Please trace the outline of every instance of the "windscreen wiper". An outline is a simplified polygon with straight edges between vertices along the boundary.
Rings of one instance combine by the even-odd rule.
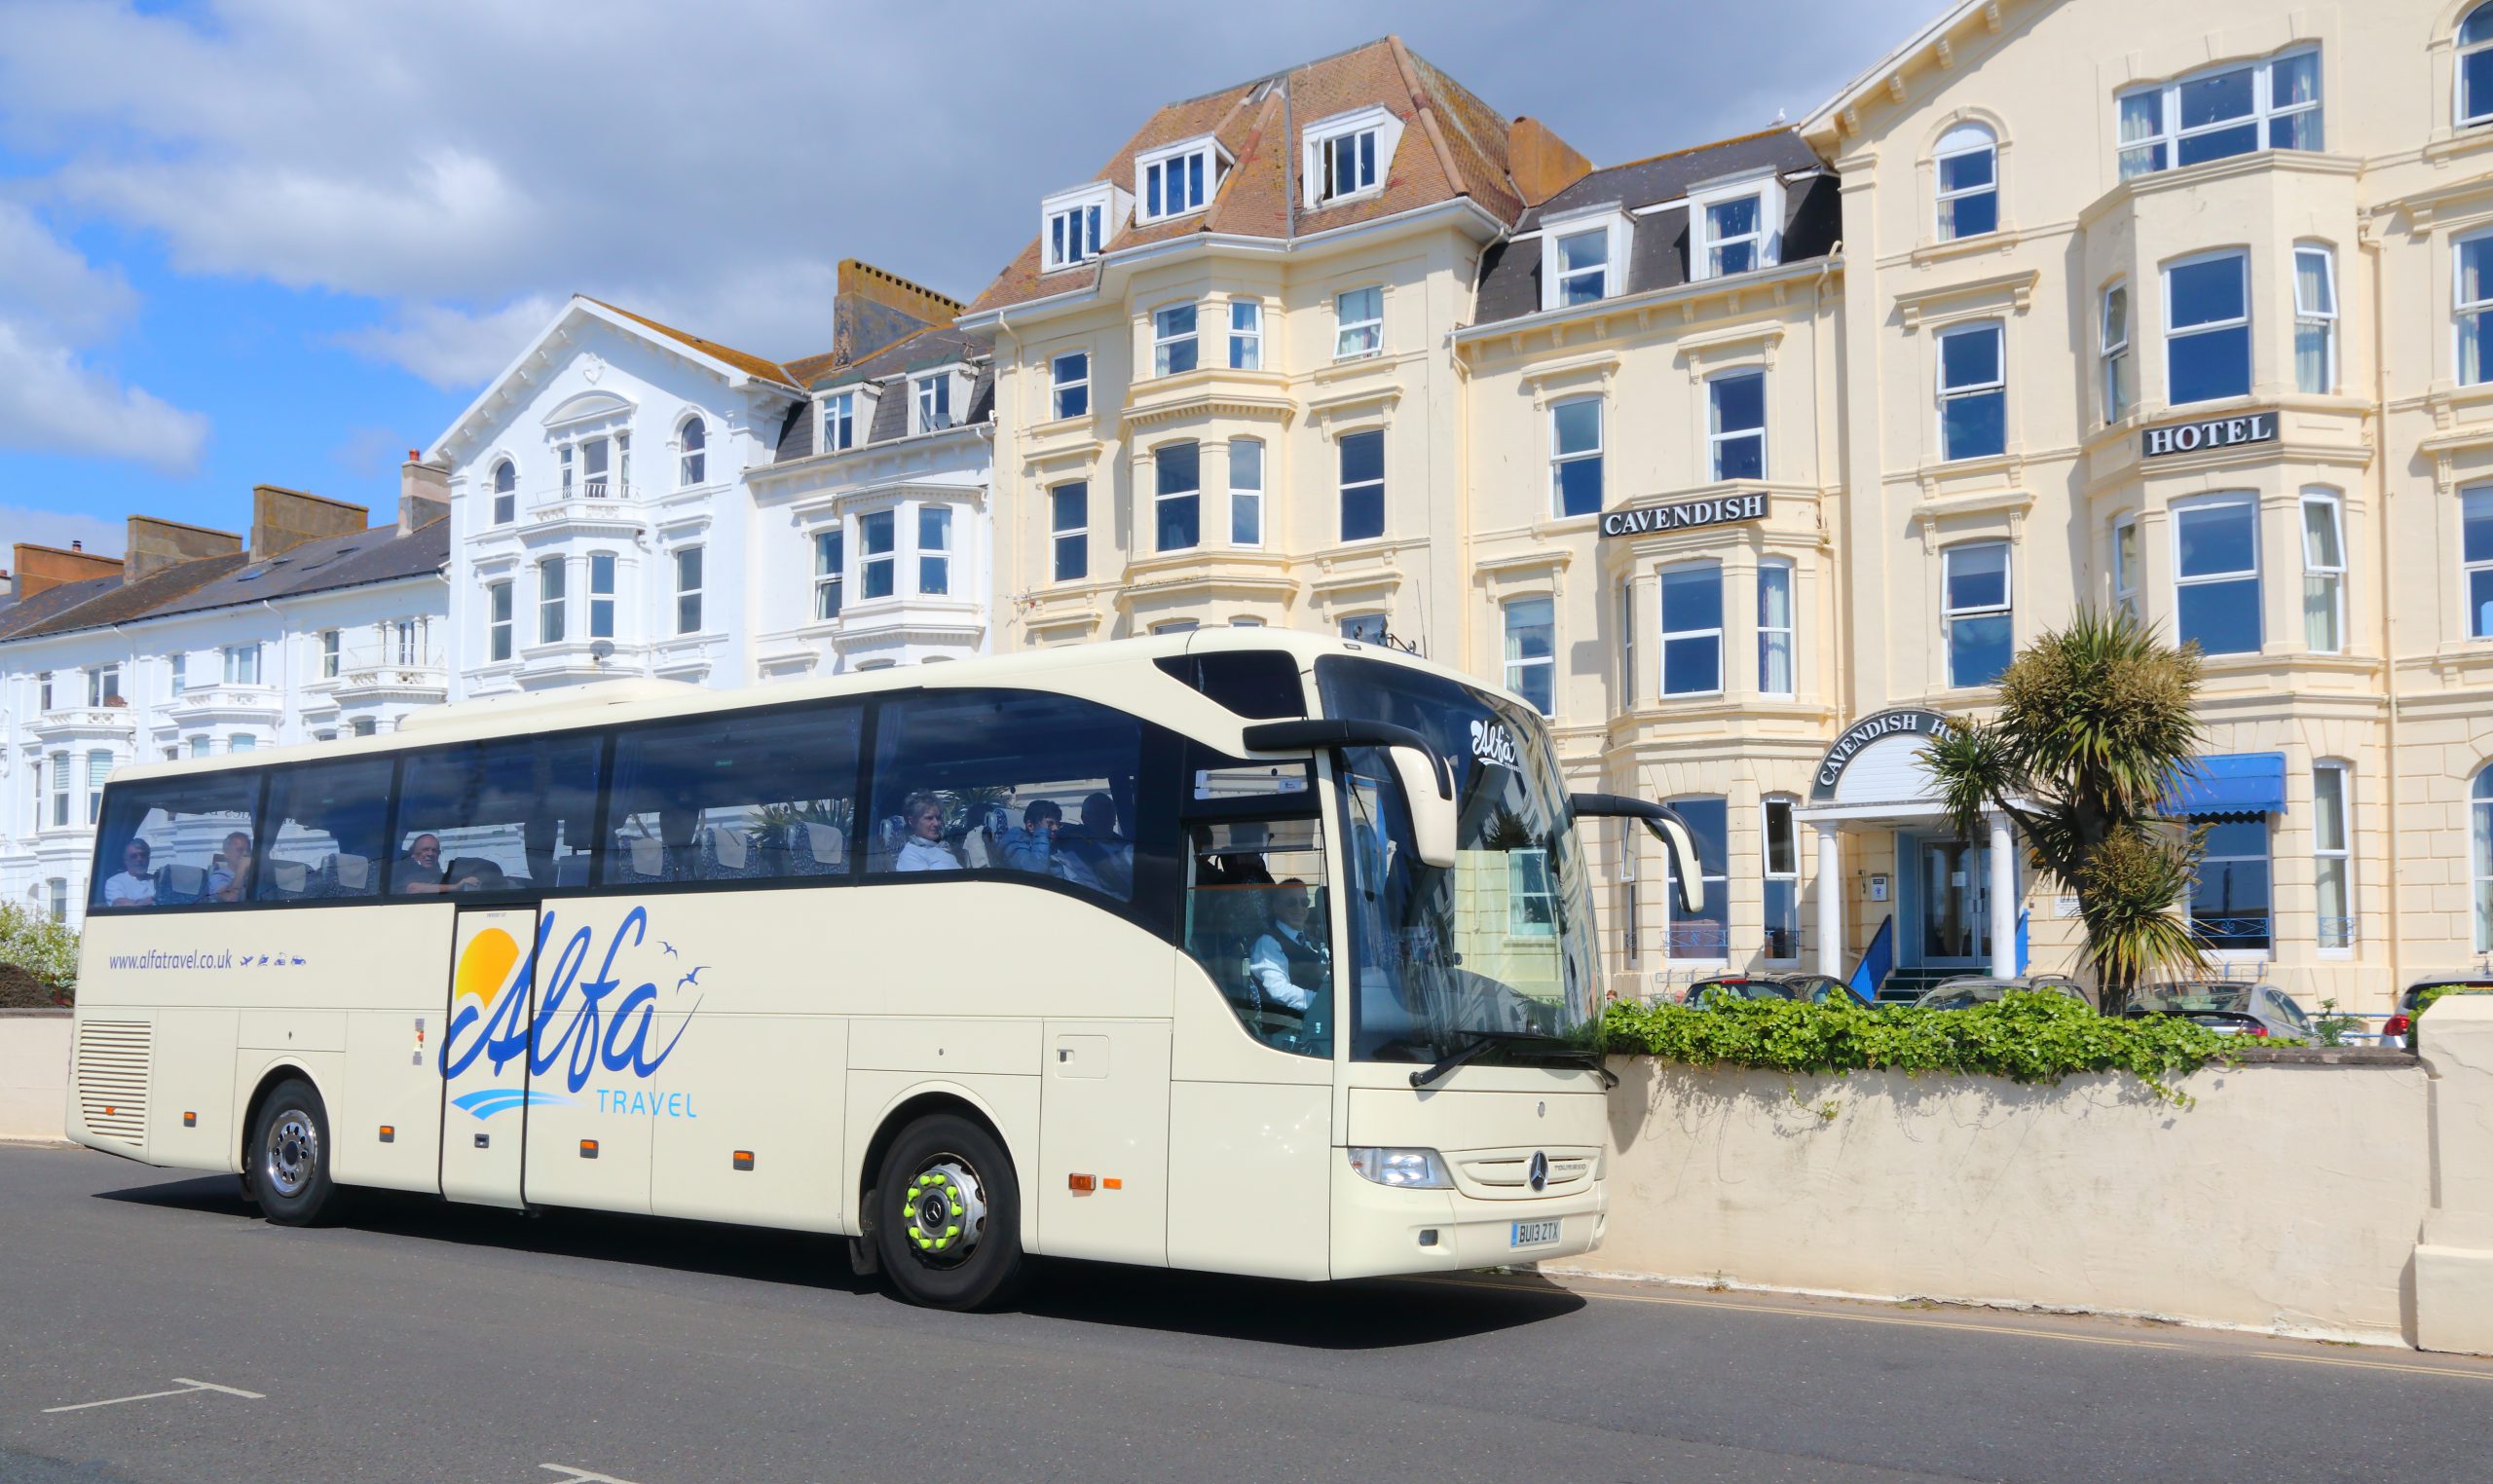
[[[1606,1090],[1617,1085],[1617,1076],[1608,1070],[1601,1053],[1592,1049],[1567,1046],[1546,1035],[1492,1030],[1476,1032],[1433,1065],[1409,1075],[1413,1089],[1424,1089],[1502,1043],[1526,1043],[1546,1048],[1543,1055],[1566,1060],[1582,1059],[1590,1068],[1601,1072]]]
[[[1410,1073],[1410,1084],[1415,1089],[1423,1089],[1470,1061],[1504,1038],[1499,1032],[1482,1032],[1474,1035],[1428,1068]]]

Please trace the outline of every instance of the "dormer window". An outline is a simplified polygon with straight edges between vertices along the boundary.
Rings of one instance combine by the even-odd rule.
[[[954,426],[952,373],[947,370],[918,376],[913,383],[915,431],[922,433],[949,428]]]
[[[1093,182],[1047,198],[1042,204],[1042,272],[1054,272],[1078,266],[1097,256],[1121,228],[1133,199],[1110,182]]]
[[[826,453],[844,452],[856,445],[856,426],[857,400],[855,391],[842,391],[826,396],[823,401],[822,451]]]
[[[1137,222],[1158,222],[1204,209],[1212,194],[1216,192],[1225,156],[1216,142],[1207,137],[1188,140],[1136,157],[1136,183]]]
[[[1543,309],[1549,310],[1595,302],[1625,292],[1630,227],[1624,214],[1614,204],[1563,214],[1542,222],[1542,252]]]
[[[1690,190],[1690,277],[1693,280],[1714,278],[1773,266],[1779,262],[1784,201],[1782,182],[1772,172],[1765,172],[1721,181]]]
[[[1317,121],[1304,130],[1304,204],[1310,209],[1379,193],[1390,176],[1393,159],[1403,126],[1401,120],[1384,107],[1369,107]]]

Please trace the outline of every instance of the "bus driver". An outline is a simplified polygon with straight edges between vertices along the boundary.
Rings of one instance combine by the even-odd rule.
[[[1311,909],[1304,882],[1294,877],[1264,894],[1270,922],[1267,931],[1256,940],[1248,955],[1247,976],[1264,1004],[1303,1013],[1321,996],[1325,983],[1325,960],[1322,951],[1304,935]]]

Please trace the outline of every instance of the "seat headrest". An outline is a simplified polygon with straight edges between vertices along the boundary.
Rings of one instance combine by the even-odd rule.
[[[653,877],[663,874],[665,868],[665,847],[661,841],[648,837],[634,837],[629,842],[629,853],[631,868],[635,874],[646,877]]]
[[[817,863],[829,865],[842,864],[844,860],[844,835],[837,827],[819,823],[806,823],[804,827],[811,855]]]
[[[713,832],[712,847],[715,857],[723,868],[732,871],[745,870],[750,857],[750,838],[743,831],[729,827],[722,827]]]
[[[333,865],[337,883],[341,888],[355,891],[364,891],[371,883],[371,861],[369,857],[354,854],[341,853],[334,857]]]

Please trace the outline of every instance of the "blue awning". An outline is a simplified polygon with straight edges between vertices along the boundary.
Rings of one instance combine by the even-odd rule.
[[[2164,812],[2177,816],[2250,816],[2284,812],[2286,761],[2282,753],[2203,756],[2177,773],[2164,799]]]

